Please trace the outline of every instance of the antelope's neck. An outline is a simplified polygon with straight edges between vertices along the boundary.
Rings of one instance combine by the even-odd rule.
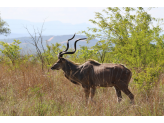
[[[66,75],[66,76],[71,77],[75,74],[73,73],[77,73],[75,72],[78,71],[79,67],[79,65],[74,64],[71,62],[67,61],[65,65],[62,69]]]

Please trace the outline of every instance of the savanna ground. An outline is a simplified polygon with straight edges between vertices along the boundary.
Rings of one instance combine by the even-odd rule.
[[[42,72],[41,68],[39,64],[35,64],[29,63],[23,64],[18,68],[13,70],[8,66],[1,63],[0,66],[0,115],[3,116],[49,116],[110,116],[160,116],[164,115],[164,80],[161,74],[160,80],[156,85],[151,91],[149,97],[145,94],[138,91],[134,84],[132,80],[129,86],[130,90],[134,94],[135,98],[135,105],[130,105],[130,99],[122,92],[123,98],[121,104],[117,103],[117,97],[114,88],[108,87],[110,88],[98,88],[94,99],[96,101],[96,105],[90,102],[88,106],[85,105],[85,99],[83,89],[81,86],[74,85],[68,80],[64,76],[61,70],[57,71]]]

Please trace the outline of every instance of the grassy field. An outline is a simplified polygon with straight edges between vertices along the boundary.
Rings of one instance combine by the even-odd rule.
[[[139,92],[136,88],[133,82],[130,83],[129,87],[131,91],[135,96],[135,105],[131,105],[129,99],[126,95],[122,93],[123,97],[123,101],[119,104],[117,101],[117,97],[114,88],[108,87],[110,88],[98,88],[94,99],[96,102],[96,104],[92,104],[91,101],[87,107],[85,104],[85,99],[83,89],[81,86],[75,85],[68,81],[64,76],[61,70],[59,71],[42,72],[41,68],[39,64],[34,64],[28,63],[30,64],[23,64],[18,68],[12,71],[11,68],[4,64],[0,64],[0,115],[3,116],[64,116],[124,116],[159,116],[164,115],[164,80],[161,76],[161,79],[151,91],[149,98],[147,98],[148,95]]]

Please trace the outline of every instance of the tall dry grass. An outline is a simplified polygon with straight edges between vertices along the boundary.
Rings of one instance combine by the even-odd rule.
[[[164,114],[164,80],[160,79],[162,80],[151,90],[151,95],[147,99],[147,95],[138,91],[132,81],[130,84],[130,88],[131,92],[135,95],[135,105],[131,105],[129,99],[126,95],[122,93],[123,97],[123,101],[119,104],[117,101],[117,97],[114,88],[98,88],[94,99],[97,103],[95,104],[90,103],[87,107],[85,104],[85,99],[83,89],[81,86],[74,85],[65,78],[61,70],[58,71],[42,72],[40,64],[33,64],[29,63],[27,64],[23,64],[18,68],[13,70],[5,64],[0,64],[0,115],[2,116],[6,115],[9,116],[16,115],[20,116],[24,115],[33,116],[43,115],[50,116],[59,116],[63,115],[68,116],[103,116],[129,116],[133,115],[142,116],[147,116],[151,115],[155,116]]]

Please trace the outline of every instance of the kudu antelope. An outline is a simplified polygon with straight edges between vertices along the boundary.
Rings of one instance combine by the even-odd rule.
[[[91,99],[93,102],[93,98],[95,94],[96,88],[97,87],[112,87],[114,86],[118,98],[118,102],[120,102],[122,99],[121,91],[123,91],[130,99],[132,104],[133,102],[134,104],[134,95],[129,91],[128,86],[129,83],[132,75],[132,73],[129,69],[124,66],[120,64],[116,64],[108,63],[101,64],[93,60],[89,60],[83,64],[81,65],[76,64],[62,57],[65,54],[73,54],[76,52],[76,44],[78,41],[86,39],[87,38],[82,38],[75,41],[74,45],[74,49],[75,49],[73,52],[67,52],[67,51],[69,47],[69,41],[73,39],[75,37],[75,33],[74,36],[70,39],[67,42],[67,47],[65,51],[59,53],[58,56],[58,61],[53,65],[51,69],[53,70],[57,70],[61,69],[64,71],[65,77],[75,84],[81,84],[84,89],[86,101],[87,104],[88,102],[88,100],[90,92],[91,92]]]

